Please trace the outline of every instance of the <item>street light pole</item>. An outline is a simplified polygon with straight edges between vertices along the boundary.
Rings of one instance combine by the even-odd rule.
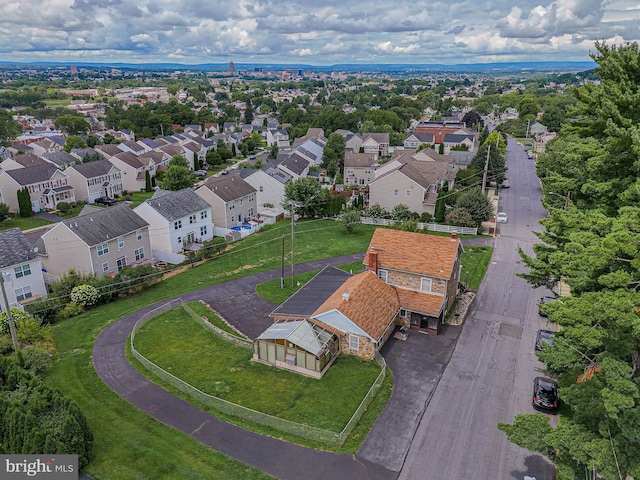
[[[19,346],[16,332],[6,292],[4,274],[0,272],[0,285],[4,302],[6,309],[7,316],[9,327],[14,349],[17,355],[19,351]]]

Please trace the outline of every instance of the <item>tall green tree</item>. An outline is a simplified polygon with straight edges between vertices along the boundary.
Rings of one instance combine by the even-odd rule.
[[[18,204],[19,208],[19,213],[20,217],[27,218],[32,216],[33,212],[31,200],[29,192],[26,186],[22,189],[18,190],[17,195]]]
[[[145,192],[152,192],[151,176],[149,171],[147,169],[145,172]]]
[[[471,216],[474,226],[480,226],[482,222],[489,220],[493,214],[493,207],[490,201],[487,197],[480,189],[475,188],[469,190],[458,197],[456,207],[466,210]]]
[[[292,208],[295,213],[304,217],[313,217],[322,210],[323,195],[321,193],[322,189],[320,184],[314,177],[300,177],[286,183],[284,191],[284,203],[290,211]]]
[[[14,139],[19,136],[21,132],[21,128],[17,121],[14,120],[10,112],[4,109],[0,109],[0,146],[9,146]]]
[[[66,140],[63,148],[65,152],[69,152],[75,148],[87,148],[87,144],[85,142],[80,136],[76,135],[69,135]]]
[[[58,117],[55,121],[55,127],[68,135],[78,135],[87,134],[90,130],[90,126],[88,122],[82,117],[73,115],[65,115]]]

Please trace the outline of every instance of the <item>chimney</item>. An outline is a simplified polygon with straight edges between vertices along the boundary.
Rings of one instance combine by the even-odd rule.
[[[457,239],[457,232],[453,231],[451,234],[451,240],[454,241]]]
[[[367,270],[372,272],[377,275],[378,261],[378,253],[373,247],[369,252],[367,267]]]

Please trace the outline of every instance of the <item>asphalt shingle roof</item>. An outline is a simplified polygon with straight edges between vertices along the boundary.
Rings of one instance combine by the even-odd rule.
[[[98,212],[93,213],[65,220],[62,222],[89,246],[93,246],[127,234],[148,226],[148,223],[126,205],[117,205],[111,207],[105,208]]]
[[[170,221],[176,220],[203,210],[211,209],[211,206],[191,189],[187,188],[179,191],[157,191],[151,199],[146,200],[147,203],[165,218]]]
[[[6,171],[5,173],[15,180],[19,184],[23,186],[29,185],[50,180],[58,169],[55,165],[47,163],[46,165],[35,166]]]
[[[0,268],[16,265],[30,261],[36,258],[37,254],[33,250],[26,238],[19,228],[12,228],[0,232]]]
[[[70,166],[69,168],[76,170],[79,173],[86,178],[91,178],[100,176],[107,175],[112,168],[116,168],[108,159],[104,159],[102,160],[94,161]]]
[[[227,202],[235,200],[256,192],[256,189],[244,180],[238,175],[225,175],[227,176],[209,177],[202,188],[207,188],[210,190],[225,202]]]

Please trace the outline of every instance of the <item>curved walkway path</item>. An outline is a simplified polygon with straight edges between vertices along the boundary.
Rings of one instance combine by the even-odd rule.
[[[126,400],[165,424],[181,431],[231,457],[284,480],[341,478],[382,480],[395,479],[402,468],[416,430],[454,350],[461,328],[445,325],[438,337],[411,333],[407,341],[390,338],[381,351],[394,375],[394,389],[389,403],[356,454],[352,456],[321,452],[250,432],[222,421],[165,391],[142,375],[130,365],[125,356],[125,343],[137,320],[146,313],[170,300],[166,299],[129,315],[108,326],[97,338],[93,351],[93,364],[101,379]],[[276,306],[254,294],[257,284],[280,277],[279,268],[180,295],[186,301],[204,300],[224,318],[250,338],[254,338],[264,331],[273,321],[267,316]],[[296,271],[300,273],[362,260],[363,253],[295,265]],[[463,244],[493,246],[493,237],[463,239]]]
[[[102,331],[96,341],[93,351],[93,363],[97,373],[106,384],[126,400],[163,423],[185,433],[220,452],[283,480],[343,478],[369,480],[384,480],[397,478],[397,474],[375,463],[353,456],[322,452],[251,432],[225,422],[174,396],[149,380],[130,365],[125,355],[125,344],[137,320],[146,313],[169,300],[165,300],[123,317]],[[273,322],[265,314],[273,309],[274,305],[255,296],[255,288],[259,283],[279,277],[280,270],[272,270],[181,295],[185,301],[204,300],[226,317],[242,315],[242,323],[231,322],[250,338],[254,338]],[[339,265],[363,259],[361,254],[357,254],[311,262],[295,266],[299,273],[320,269],[327,265]]]

